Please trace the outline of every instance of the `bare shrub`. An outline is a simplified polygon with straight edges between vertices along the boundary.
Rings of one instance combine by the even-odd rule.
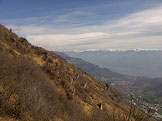
[[[66,96],[56,91],[55,85],[47,78],[45,73],[31,60],[26,58],[20,57],[10,57],[5,53],[1,52],[0,55],[0,82],[4,85],[5,91],[2,93],[0,93],[0,115],[4,115],[11,116],[17,119],[25,119],[25,117],[31,117],[32,120],[41,121],[47,121],[51,119],[56,116],[68,121],[86,121],[88,118],[86,114],[82,112],[82,111],[79,105],[74,101],[69,101],[66,97]],[[65,114],[68,114],[68,117],[65,116]]]
[[[1,104],[0,113],[12,116],[16,118],[20,118],[25,112],[31,112],[32,117],[39,119],[44,119],[41,117],[50,117],[50,115],[54,115],[56,113],[55,108],[57,108],[58,103],[56,90],[54,85],[38,67],[37,65],[32,62],[32,60],[20,57],[18,57],[10,58],[5,55],[5,53],[1,53],[0,56],[0,82],[4,83],[5,90],[1,95],[0,93],[0,98]],[[13,94],[17,95],[18,100],[10,97],[13,97]],[[40,117],[37,116],[42,116]]]

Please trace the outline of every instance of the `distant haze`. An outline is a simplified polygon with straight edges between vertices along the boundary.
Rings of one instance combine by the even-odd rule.
[[[106,67],[112,70],[113,71],[118,72],[122,74],[130,75],[134,76],[157,77],[162,77],[162,51],[140,51],[128,50],[130,51],[93,51],[75,52],[65,52],[72,57],[75,57],[83,59],[87,61],[103,67]]]

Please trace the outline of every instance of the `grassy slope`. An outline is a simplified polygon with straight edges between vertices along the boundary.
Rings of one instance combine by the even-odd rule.
[[[116,118],[119,121],[125,121],[127,116],[127,110],[128,106],[123,102],[119,94],[115,90],[110,87],[108,87],[103,83],[94,79],[90,76],[84,72],[67,63],[66,61],[55,54],[47,51],[42,48],[36,47],[28,43],[26,39],[19,37],[13,33],[9,31],[0,24],[0,63],[1,61],[0,76],[0,120],[28,120],[26,121],[34,120],[38,121],[39,120],[70,121],[107,121],[111,121]],[[98,104],[103,104],[103,111],[99,108]]]

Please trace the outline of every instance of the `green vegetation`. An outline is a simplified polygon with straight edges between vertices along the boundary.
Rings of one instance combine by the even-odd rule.
[[[162,115],[162,108],[158,110],[158,113]]]

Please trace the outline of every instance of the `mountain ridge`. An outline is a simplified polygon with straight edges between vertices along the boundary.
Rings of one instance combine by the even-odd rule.
[[[70,63],[81,69],[94,77],[99,80],[101,80],[112,85],[121,92],[121,93],[124,97],[128,97],[129,93],[131,92],[135,94],[138,97],[139,94],[141,96],[140,100],[151,104],[157,104],[161,105],[162,104],[161,101],[162,101],[161,97],[162,97],[160,93],[161,89],[160,87],[162,83],[162,78],[157,78],[139,77],[123,75],[115,72],[113,72],[109,69],[100,67],[91,63],[84,61],[83,59],[71,57],[66,54],[67,53],[59,52],[55,52],[59,55],[65,59]]]
[[[103,77],[102,81],[104,81],[104,77],[105,79],[112,78],[123,78],[125,77],[126,79],[127,75],[123,75],[119,73],[115,72],[112,72],[110,69],[106,68],[102,68],[99,66],[91,63],[79,58],[75,58],[71,57],[65,53],[63,52],[61,52],[53,51],[57,54],[66,60],[71,64],[72,64],[86,72],[94,77],[99,80],[102,78],[100,77]]]
[[[162,51],[135,51],[131,50],[129,51],[93,51],[75,52],[66,52],[69,56],[77,58],[80,58],[84,60],[92,63],[101,67],[105,67],[108,68],[113,71],[116,72],[120,73],[124,75],[147,77],[153,78],[158,77],[162,77],[161,69],[162,69],[161,61],[160,61],[162,58]]]

